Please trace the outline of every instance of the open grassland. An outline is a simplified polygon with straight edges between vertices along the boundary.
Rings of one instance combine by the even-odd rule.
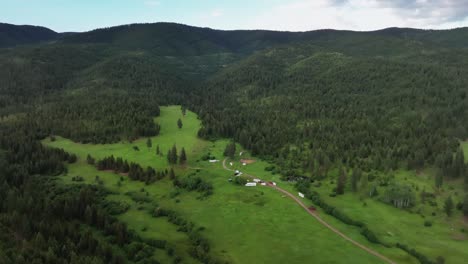
[[[44,144],[54,147],[62,148],[78,156],[78,162],[69,166],[68,171],[61,179],[65,184],[73,184],[72,177],[77,176],[83,177],[85,183],[96,184],[101,181],[103,185],[113,193],[106,198],[130,205],[129,210],[117,217],[143,237],[148,238],[164,239],[175,245],[177,254],[182,256],[185,263],[197,263],[187,252],[190,246],[187,235],[177,230],[177,226],[168,222],[166,218],[155,218],[148,212],[157,205],[177,212],[203,229],[202,234],[208,238],[212,246],[212,253],[219,258],[234,263],[301,263],[310,261],[316,263],[379,263],[378,259],[339,237],[307,215],[296,203],[270,188],[264,187],[247,188],[234,185],[227,180],[233,175],[222,168],[221,162],[211,163],[201,160],[201,156],[209,153],[220,160],[227,141],[223,140],[212,142],[200,140],[196,136],[200,123],[195,114],[187,110],[187,116],[182,117],[179,106],[161,107],[161,116],[155,119],[162,127],[160,135],[152,138],[152,148],[147,148],[145,138],[135,141],[104,145],[79,144],[59,137],[54,141],[44,140]],[[88,153],[98,159],[111,155],[139,163],[143,166],[152,166],[158,169],[169,168],[165,153],[173,144],[186,149],[188,156],[188,166],[176,167],[176,174],[181,176],[193,173],[211,182],[214,187],[214,194],[205,199],[197,199],[200,195],[196,192],[176,191],[170,180],[166,178],[153,184],[147,185],[110,172],[99,171],[85,162]],[[324,219],[357,241],[378,251],[399,263],[416,263],[415,259],[400,250],[372,244],[359,234],[359,230],[343,224],[329,215],[321,214]],[[267,162],[259,160],[246,166],[241,165],[235,160],[234,166],[247,173],[258,176],[266,180],[279,181],[279,175],[265,171],[265,167],[270,166]],[[159,250],[155,253],[157,258],[164,261],[170,259],[165,252]],[[147,202],[137,201],[131,198],[137,194],[148,198]],[[279,183],[286,189],[294,193],[293,184]],[[178,118],[182,119],[184,125],[180,130],[176,123]],[[155,150],[158,144],[163,154],[157,157]],[[121,177],[125,178],[122,184],[118,184]],[[134,150],[134,146],[138,147],[139,151]]]
[[[466,249],[468,245],[468,235],[466,231],[468,226],[460,211],[455,209],[453,214],[449,219],[443,210],[443,203],[450,194],[456,204],[463,199],[463,185],[461,180],[445,182],[441,190],[434,189],[433,171],[425,171],[417,174],[413,172],[399,171],[395,173],[396,181],[414,186],[418,190],[423,190],[437,194],[434,201],[437,205],[431,205],[428,201],[422,203],[421,198],[417,196],[417,204],[412,208],[408,210],[397,209],[380,201],[376,198],[369,198],[365,192],[354,193],[350,190],[337,197],[331,197],[332,190],[336,187],[336,182],[329,179],[321,181],[321,186],[313,185],[312,190],[317,191],[326,202],[340,209],[353,219],[364,222],[384,243],[400,243],[405,244],[434,259],[439,256],[444,256],[446,263],[464,263],[468,256]],[[429,227],[423,226],[427,220],[433,225]],[[384,192],[383,188],[378,192]]]
[[[183,147],[187,150],[187,155],[190,160],[197,156],[199,151],[203,149],[205,142],[197,139],[196,134],[200,126],[200,122],[194,113],[189,111],[183,116],[178,106],[172,106],[168,107],[161,107],[161,117],[154,120],[161,125],[160,135],[151,138],[152,142],[152,147],[148,148],[146,144],[147,138],[142,138],[133,142],[121,142],[113,144],[79,144],[67,139],[58,137],[55,142],[45,141],[49,146],[62,148],[81,157],[85,157],[89,154],[97,159],[101,159],[107,156],[113,155],[131,161],[137,162],[144,167],[149,166],[156,168],[168,168],[169,166],[166,155],[169,149],[175,144],[179,150]],[[177,126],[177,121],[179,117],[183,121],[183,126],[180,130]],[[156,149],[159,144],[161,155],[156,155]],[[139,150],[134,150],[136,146]]]

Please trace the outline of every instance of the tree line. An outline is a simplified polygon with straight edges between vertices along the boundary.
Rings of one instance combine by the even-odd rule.
[[[148,184],[155,182],[164,178],[168,174],[168,170],[163,170],[157,171],[149,165],[145,170],[138,163],[130,162],[119,157],[115,158],[113,155],[104,158],[96,162],[94,160],[89,154],[87,158],[88,163],[95,166],[98,170],[111,170],[116,173],[120,173],[127,174],[130,179],[144,182]]]

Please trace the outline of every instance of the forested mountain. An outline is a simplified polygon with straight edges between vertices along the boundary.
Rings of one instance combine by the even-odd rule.
[[[198,136],[205,138],[231,138],[252,152],[277,164],[282,175],[289,180],[325,178],[330,170],[344,167],[366,172],[394,170],[400,168],[411,169],[434,168],[448,178],[468,178],[458,142],[468,139],[468,45],[466,28],[442,31],[393,28],[370,32],[323,30],[304,32],[280,32],[257,30],[225,31],[168,23],[126,25],[81,33],[60,35],[46,28],[0,24],[0,48],[0,64],[0,223],[0,230],[25,242],[31,253],[22,251],[18,243],[0,244],[0,251],[7,248],[9,260],[18,259],[28,264],[33,257],[49,260],[41,245],[46,238],[54,248],[66,242],[67,248],[55,263],[62,263],[81,254],[81,263],[124,263],[128,257],[107,254],[111,247],[127,248],[127,244],[134,240],[143,245],[143,241],[127,231],[126,227],[102,210],[100,202],[91,208],[91,202],[97,201],[102,190],[83,187],[83,191],[60,189],[46,177],[65,172],[64,162],[73,163],[77,158],[65,152],[44,147],[37,141],[47,137],[62,136],[81,143],[110,143],[157,135],[160,128],[152,119],[159,115],[160,105],[179,104],[196,112],[203,124]],[[74,224],[81,222],[111,235],[112,241],[101,242]],[[40,219],[42,210],[51,211],[56,218],[57,230],[49,227]],[[47,192],[32,189],[32,185],[52,189]],[[77,194],[78,199],[65,195],[67,191]],[[83,219],[85,211],[95,216]],[[68,233],[76,234],[66,240]],[[37,208],[32,201],[39,201]]]
[[[0,48],[16,46],[16,45],[33,44],[54,40],[59,37],[59,33],[44,27],[25,25],[21,25],[21,26],[3,23],[0,23]]]
[[[303,164],[325,159],[332,163],[343,162],[353,167],[358,166],[366,169],[395,169],[403,164],[411,168],[419,168],[427,164],[432,164],[455,151],[458,145],[456,139],[468,138],[467,116],[468,103],[466,96],[466,70],[461,67],[446,66],[432,59],[430,63],[371,57],[355,57],[337,52],[326,51],[313,45],[300,45],[273,49],[261,52],[238,63],[209,80],[199,92],[202,100],[210,103],[199,104],[205,126],[200,135],[220,135],[233,137],[255,153],[298,162],[291,168],[300,168]],[[296,146],[297,150],[290,154],[290,146]],[[428,59],[421,55],[419,59],[424,62]],[[289,175],[293,176],[298,172],[288,171]],[[292,160],[289,155],[296,155]]]
[[[433,164],[439,151],[414,146],[437,146],[445,151],[454,151],[456,147],[451,140],[467,138],[466,87],[465,69],[467,53],[463,39],[466,29],[435,31],[393,28],[372,32],[322,30],[306,32],[242,31],[224,31],[168,23],[127,25],[64,36],[55,44],[13,49],[0,54],[1,105],[3,114],[11,114],[34,105],[55,105],[67,100],[88,100],[83,94],[105,94],[117,89],[115,96],[151,99],[158,104],[190,104],[201,113],[205,128],[199,133],[204,136],[232,136],[255,153],[278,157],[281,149],[291,144],[298,146],[307,143],[309,148],[331,153],[341,153],[341,160],[359,159],[372,164],[368,157],[378,153],[379,159],[393,160],[392,166],[408,161],[422,165],[426,162]],[[425,142],[415,141],[421,134],[432,135]],[[145,116],[155,110],[143,108],[138,112]],[[365,138],[359,131],[369,131]],[[82,104],[82,109],[92,104]],[[320,143],[313,143],[312,136]]]

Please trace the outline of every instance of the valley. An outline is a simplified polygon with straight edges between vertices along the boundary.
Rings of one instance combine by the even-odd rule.
[[[181,256],[184,262],[197,263],[189,253],[190,243],[187,236],[165,218],[155,218],[150,214],[155,205],[176,211],[203,229],[202,234],[209,239],[213,256],[223,261],[242,263],[253,258],[260,263],[282,263],[307,258],[339,263],[353,252],[353,257],[369,263],[376,263],[376,258],[330,231],[314,219],[309,218],[306,212],[292,200],[266,186],[250,188],[236,185],[228,181],[234,175],[222,168],[223,150],[228,141],[224,140],[210,141],[201,140],[196,136],[200,123],[195,113],[188,111],[183,117],[180,106],[161,107],[161,116],[154,121],[162,126],[160,135],[151,138],[152,146],[148,147],[145,137],[131,142],[121,142],[113,144],[79,144],[57,136],[54,141],[46,139],[42,142],[47,146],[63,149],[78,156],[77,163],[68,166],[67,174],[60,177],[62,184],[75,184],[73,177],[81,176],[85,184],[97,184],[96,176],[111,193],[106,199],[126,204],[129,208],[117,217],[144,238],[165,239],[176,248],[176,255]],[[354,194],[348,194],[340,198],[331,198],[326,200],[351,217],[365,222],[388,246],[397,242],[414,243],[422,236],[427,236],[423,243],[418,242],[418,250],[428,249],[425,254],[437,256],[433,248],[438,247],[430,237],[437,231],[439,237],[446,237],[445,244],[450,242],[452,251],[448,260],[461,261],[465,256],[463,249],[465,242],[452,240],[466,224],[452,222],[448,225],[440,210],[437,217],[430,217],[435,226],[428,228],[423,227],[424,218],[419,215],[393,208],[373,199],[363,199]],[[175,166],[175,173],[181,177],[199,176],[213,184],[214,194],[202,199],[196,192],[189,192],[175,187],[167,177],[147,185],[112,172],[100,171],[86,163],[86,156],[90,153],[96,160],[112,155],[146,166],[152,166],[157,170],[167,169],[170,165],[165,154],[155,155],[157,145],[163,154],[174,145],[186,148],[188,159],[188,164]],[[342,223],[319,208],[319,216],[359,243],[369,247],[397,263],[416,263],[415,259],[399,249],[371,243],[358,233],[359,229]],[[276,182],[291,193],[297,193],[294,184],[282,181],[279,177],[263,169],[271,164],[256,158],[256,162],[242,167],[239,161],[240,157],[236,157],[232,166],[247,174],[257,175],[265,180]],[[310,187],[326,198],[331,190],[330,182],[324,180],[321,187]],[[422,188],[431,189],[432,179],[422,180],[429,175],[423,174],[420,180],[412,180]],[[221,160],[214,164],[200,158],[207,153]],[[166,252],[159,250],[154,253],[158,259],[170,259]],[[133,192],[148,197],[148,201],[139,201],[132,198]],[[401,180],[411,172],[400,171],[396,174]],[[182,120],[183,126],[180,130],[176,124],[178,117]],[[270,248],[281,248],[281,254],[271,252]],[[454,182],[449,188],[461,191]],[[314,205],[309,200],[303,200],[307,205]],[[344,254],[340,256],[336,251],[337,247]],[[423,212],[430,214],[430,207]],[[334,254],[325,254],[332,249]],[[245,150],[243,155],[250,155]]]
[[[174,23],[143,23],[101,28],[81,33],[58,33],[46,28],[0,24],[0,231],[0,263],[66,264],[253,263],[384,263],[421,264],[464,263],[468,256],[468,104],[468,29],[426,30],[406,28],[389,28],[375,31],[319,30],[300,32],[257,30],[219,30]]]

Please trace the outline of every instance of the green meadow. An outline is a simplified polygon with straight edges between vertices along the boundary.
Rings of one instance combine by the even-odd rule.
[[[151,138],[152,148],[147,147],[145,137],[136,141],[102,145],[80,144],[58,136],[54,141],[47,139],[42,142],[51,147],[61,148],[78,156],[78,161],[68,166],[68,173],[60,177],[63,184],[77,184],[71,179],[75,176],[82,176],[86,184],[97,184],[96,177],[111,193],[106,199],[128,204],[129,209],[117,217],[144,238],[164,239],[174,246],[178,255],[183,256],[183,263],[199,263],[188,254],[190,245],[187,235],[178,231],[176,226],[163,218],[153,218],[149,211],[155,204],[175,211],[203,230],[202,234],[210,241],[212,254],[220,259],[236,263],[380,263],[379,259],[356,247],[335,234],[320,224],[294,202],[272,189],[260,186],[251,188],[235,185],[227,180],[233,176],[231,172],[224,170],[221,164],[223,150],[229,140],[220,140],[213,142],[201,140],[196,135],[201,123],[195,114],[189,111],[183,117],[179,106],[161,107],[161,115],[154,120],[161,125],[161,134]],[[177,177],[195,174],[212,183],[214,188],[214,194],[205,199],[199,199],[199,193],[176,190],[171,181],[167,178],[148,185],[111,172],[99,171],[86,163],[86,156],[90,154],[97,159],[112,155],[158,169],[170,168],[165,154],[175,144],[179,149],[184,146],[188,155],[188,164],[184,166],[175,166]],[[437,224],[428,230],[422,227],[423,220],[418,216],[410,217],[402,225],[398,224],[399,216],[406,214],[381,203],[369,201],[367,208],[359,207],[363,202],[355,202],[353,197],[344,196],[332,201],[349,214],[363,219],[380,234],[386,233],[390,228],[394,237],[386,239],[393,242],[402,237],[417,237],[419,233],[429,236],[430,232],[442,233],[446,231],[448,238],[450,232],[444,229],[443,223]],[[398,263],[418,263],[415,259],[399,249],[386,247],[370,243],[360,234],[358,229],[346,225],[334,218],[319,211],[321,217],[353,239],[387,256]],[[254,163],[244,166],[239,163],[240,156],[236,158],[232,167],[267,180],[276,181],[284,188],[294,193],[293,185],[280,181],[279,176],[265,170],[269,163],[256,159]],[[171,262],[171,257],[161,250],[156,250],[155,257],[163,263]],[[455,255],[464,243],[447,240]],[[210,163],[200,158],[209,153],[221,161],[216,163]],[[135,201],[132,197],[136,194],[147,197],[149,202]],[[183,126],[180,130],[176,124],[178,118],[182,118]],[[163,155],[156,155],[156,149],[158,145]],[[325,193],[328,187],[324,185],[321,190]],[[250,157],[246,151],[242,157]],[[120,177],[124,178],[123,183],[119,184]],[[439,244],[439,250],[443,251],[444,247]]]
[[[450,195],[455,203],[463,201],[463,180],[460,179],[444,183],[443,187],[439,190],[435,190],[433,172],[429,170],[418,173],[407,171],[397,171],[394,176],[398,182],[414,186],[418,190],[423,190],[437,194],[433,204],[427,202],[423,203],[420,197],[417,197],[418,203],[412,208],[407,210],[399,209],[383,203],[376,198],[369,198],[367,194],[362,192],[353,193],[349,188],[344,194],[337,197],[330,196],[337,183],[329,179],[321,181],[320,188],[317,183],[310,188],[317,191],[326,202],[340,209],[353,219],[364,222],[383,242],[392,244],[399,243],[409,245],[434,260],[439,256],[444,256],[446,263],[464,263],[468,256],[466,249],[468,244],[466,231],[468,227],[460,210],[454,209],[453,216],[447,217],[443,209],[445,199]],[[432,223],[430,227],[423,226],[426,221]],[[383,188],[379,188],[377,192],[384,192]]]

